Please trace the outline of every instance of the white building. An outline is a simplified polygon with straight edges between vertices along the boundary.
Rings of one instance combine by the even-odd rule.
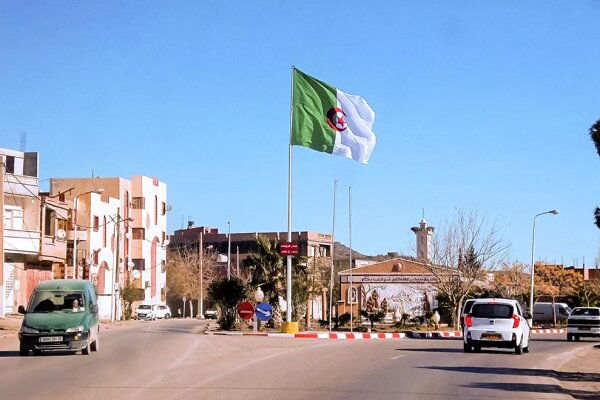
[[[92,280],[97,288],[99,310],[101,319],[119,320],[123,315],[122,303],[120,295],[121,289],[130,286],[140,291],[145,303],[164,304],[166,299],[166,213],[167,209],[166,196],[166,184],[150,177],[136,176],[131,181],[121,178],[65,178],[51,179],[51,193],[66,192],[66,196],[78,204],[73,206],[77,229],[71,230],[71,240],[77,239],[76,249],[77,277]],[[93,193],[100,190],[101,194]]]

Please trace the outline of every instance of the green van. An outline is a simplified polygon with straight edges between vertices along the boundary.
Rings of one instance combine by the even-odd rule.
[[[98,306],[95,291],[91,281],[71,279],[73,280],[50,280],[41,282],[34,290],[30,298],[27,310],[22,306],[17,310],[24,315],[23,321],[19,334],[21,356],[27,356],[31,350],[40,355],[42,350],[54,350],[77,351],[81,350],[82,354],[87,355],[92,351],[97,351],[99,347],[99,323]]]

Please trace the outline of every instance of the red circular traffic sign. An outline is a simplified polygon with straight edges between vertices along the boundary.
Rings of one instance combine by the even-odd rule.
[[[238,305],[237,310],[240,317],[245,320],[248,320],[252,318],[254,314],[254,306],[249,302],[242,302],[242,303]]]

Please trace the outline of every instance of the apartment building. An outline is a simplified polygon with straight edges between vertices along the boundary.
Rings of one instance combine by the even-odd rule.
[[[39,189],[38,152],[23,152],[0,148],[0,152],[5,162],[2,192],[4,197],[3,218],[3,239],[4,251],[2,288],[3,288],[3,314],[15,312],[19,304],[26,304],[28,284],[33,285],[40,280],[51,278],[51,271],[39,267],[39,257],[41,246],[41,229],[40,216],[41,202],[38,196]]]
[[[167,208],[166,197],[167,191],[166,184],[155,178],[137,175],[130,180],[119,178],[52,178],[50,192],[54,196],[63,193],[64,200],[73,204],[72,230],[68,233],[71,242],[69,258],[74,257],[70,265],[76,265],[75,271],[71,268],[67,269],[67,274],[79,278],[92,280],[97,289],[99,310],[101,319],[119,320],[123,314],[120,292],[123,287],[132,286],[140,291],[143,302],[157,304],[165,302],[166,272],[166,216]]]

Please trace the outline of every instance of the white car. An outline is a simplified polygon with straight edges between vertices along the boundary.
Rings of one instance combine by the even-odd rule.
[[[470,312],[465,316],[464,341],[464,352],[479,351],[484,347],[507,348],[514,349],[516,354],[527,353],[530,348],[530,329],[527,319],[530,315],[526,315],[516,300],[506,299],[490,299],[478,299],[473,303]]]
[[[576,342],[582,337],[600,337],[600,307],[576,307],[570,314],[567,321],[567,340],[570,341],[574,338]]]
[[[156,318],[155,313],[156,306],[148,304],[141,304],[136,308],[135,312],[135,316],[137,319],[141,319],[152,320]]]
[[[154,308],[155,306],[154,314],[155,318],[161,318],[168,319],[172,317],[171,311],[169,307],[165,305],[155,305]]]

